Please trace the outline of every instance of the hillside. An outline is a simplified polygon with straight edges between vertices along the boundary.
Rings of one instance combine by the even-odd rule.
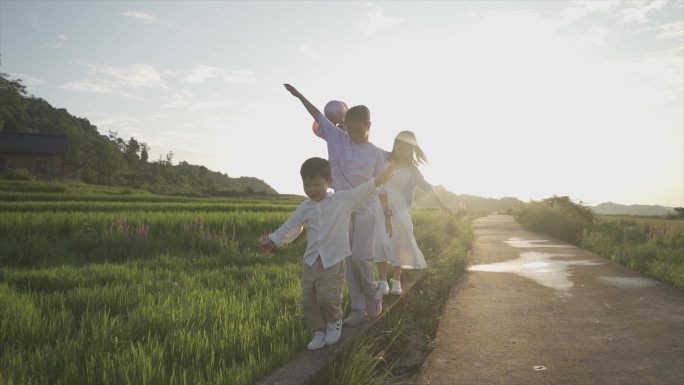
[[[624,215],[647,216],[666,216],[675,214],[675,212],[672,208],[655,205],[627,205],[617,204],[610,202],[602,203],[591,208],[596,213],[602,215]]]
[[[126,187],[140,189],[161,194],[205,196],[228,196],[277,193],[274,189],[262,180],[250,177],[233,178],[200,165],[192,165],[182,161],[174,166],[173,162],[173,153],[169,152],[164,159],[149,160],[150,146],[132,137],[128,139],[120,138],[116,132],[110,132],[106,135],[100,134],[97,127],[93,125],[86,119],[73,116],[65,109],[52,107],[46,100],[27,94],[25,87],[19,79],[10,79],[8,75],[3,73],[0,77],[0,133],[11,134],[33,134],[66,135],[69,142],[69,149],[66,155],[67,160],[75,163],[79,180],[92,184]],[[21,168],[21,172],[6,169],[0,177],[7,179],[32,179],[31,170]]]

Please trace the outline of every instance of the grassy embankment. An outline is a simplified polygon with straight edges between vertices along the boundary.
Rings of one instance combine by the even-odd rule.
[[[430,340],[434,338],[438,327],[443,308],[451,291],[460,281],[467,264],[467,254],[473,239],[473,235],[470,223],[475,215],[462,213],[455,217],[448,217],[441,213],[433,210],[416,210],[411,214],[414,220],[416,241],[426,257],[428,269],[422,280],[406,295],[403,304],[394,308],[391,313],[371,328],[356,336],[345,350],[331,360],[328,371],[329,385],[341,384],[376,385],[388,383],[402,383],[407,382],[422,363],[430,349]],[[411,274],[411,271],[405,271],[403,275]]]

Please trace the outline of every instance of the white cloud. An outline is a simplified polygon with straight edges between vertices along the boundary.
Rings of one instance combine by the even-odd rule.
[[[128,11],[123,13],[123,15],[133,17],[138,19],[144,22],[144,23],[153,24],[159,24],[161,23],[157,17],[152,15],[140,12],[134,11]]]
[[[168,108],[173,108],[181,106],[188,106],[192,104],[195,97],[191,91],[187,90],[184,90],[179,93],[173,93],[171,96],[171,100],[163,105],[163,107]]]
[[[229,72],[221,68],[204,65],[199,64],[194,67],[181,81],[185,83],[194,83],[192,84],[202,83],[210,79],[220,79],[227,83],[233,83],[246,84],[253,83],[255,80],[254,72],[250,70],[236,70]]]
[[[46,46],[51,48],[58,49],[63,48],[67,41],[68,41],[68,37],[62,34],[59,34],[54,41],[46,43]]]
[[[660,32],[656,36],[656,38],[661,39],[677,39],[681,41],[684,37],[684,21],[680,20],[680,21],[669,23],[656,28]]]
[[[94,79],[88,79],[82,81],[70,82],[63,85],[59,88],[75,91],[108,94],[122,96],[127,98],[141,101],[146,100],[139,96],[123,91],[116,82]]]
[[[200,101],[197,98],[190,90],[184,90],[181,92],[171,94],[171,100],[162,106],[166,108],[187,107],[192,111],[196,111],[207,110],[231,105],[233,102],[228,100],[224,100],[219,97],[214,97],[208,100]]]
[[[147,99],[127,91],[143,88],[159,87],[164,89],[168,88],[163,81],[161,72],[147,64],[134,64],[128,67],[119,67],[95,64],[76,61],[77,63],[87,67],[88,74],[97,76],[94,78],[90,78],[78,81],[66,83],[61,88],[75,91],[117,95],[127,98],[142,101]]]
[[[195,103],[190,106],[190,110],[193,111],[207,110],[231,105],[232,103],[231,101],[219,100],[211,100],[209,101],[199,102]]]
[[[591,46],[597,47],[606,45],[608,38],[616,36],[616,34],[610,31],[605,27],[594,27],[587,30],[584,34],[578,35],[577,39],[590,45]]]
[[[46,84],[46,81],[30,75],[28,74],[16,72],[11,72],[10,75],[14,78],[20,79],[22,80],[22,84],[24,85],[28,88],[30,88],[41,85]]]
[[[183,82],[188,83],[202,83],[208,79],[219,77],[225,72],[219,68],[202,65],[196,65],[194,69],[190,70],[188,74],[182,80]]]
[[[152,24],[171,27],[185,30],[186,28],[181,27],[174,24],[162,21],[156,16],[149,14],[141,12],[135,11],[129,11],[122,13],[122,15],[135,18],[139,20],[145,24]]]
[[[147,64],[134,64],[128,67],[119,67],[78,62],[84,65],[88,68],[88,73],[94,75],[104,75],[115,79],[114,83],[117,87],[124,88],[139,88],[158,87],[166,89],[167,87],[162,79],[162,73],[152,66]]]
[[[570,2],[570,6],[562,11],[561,16],[564,21],[571,21],[593,13],[602,12],[607,12],[620,3],[617,1],[597,1],[594,0],[590,1],[574,1]]]
[[[620,4],[627,4],[627,6],[619,10],[622,22],[626,23],[630,22],[645,23],[648,21],[647,14],[653,11],[660,10],[667,2],[667,0],[636,0],[634,1]]]
[[[253,71],[249,70],[235,70],[237,71],[232,71],[222,77],[222,80],[228,83],[234,83],[247,84],[255,82],[255,75]]]
[[[392,28],[404,21],[404,19],[395,17],[385,16],[383,7],[370,3],[364,5],[369,9],[365,14],[366,18],[367,19],[357,25],[357,29],[366,34],[372,34]]]
[[[142,123],[142,120],[136,117],[129,116],[125,115],[115,114],[92,113],[88,114],[90,122],[99,127],[112,127],[110,128],[128,127],[134,125],[138,125]]]
[[[307,45],[304,45],[300,46],[299,51],[312,59],[316,61],[322,61],[326,60],[326,58],[320,55]]]

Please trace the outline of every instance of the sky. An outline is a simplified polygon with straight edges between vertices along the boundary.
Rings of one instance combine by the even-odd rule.
[[[23,81],[30,93],[95,124],[100,133],[116,132],[121,138],[133,137],[151,146],[150,160],[173,152],[173,162],[185,161],[236,177],[251,176],[262,179],[281,193],[303,194],[299,172],[300,163],[312,156],[328,157],[325,142],[312,134],[312,120],[300,102],[284,90],[283,83],[291,83],[321,109],[329,100],[342,100],[351,105],[367,105],[371,111],[370,142],[389,151],[398,131],[413,130],[430,163],[420,168],[428,181],[458,194],[538,200],[559,194],[592,206],[604,202],[684,206],[684,1],[420,1],[329,2],[317,1],[14,1],[0,0],[0,71]]]

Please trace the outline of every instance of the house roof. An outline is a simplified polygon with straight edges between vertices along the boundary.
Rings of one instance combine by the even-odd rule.
[[[66,135],[21,134],[10,134],[0,133],[0,153],[18,153],[41,154],[65,154],[69,148],[69,143]]]

